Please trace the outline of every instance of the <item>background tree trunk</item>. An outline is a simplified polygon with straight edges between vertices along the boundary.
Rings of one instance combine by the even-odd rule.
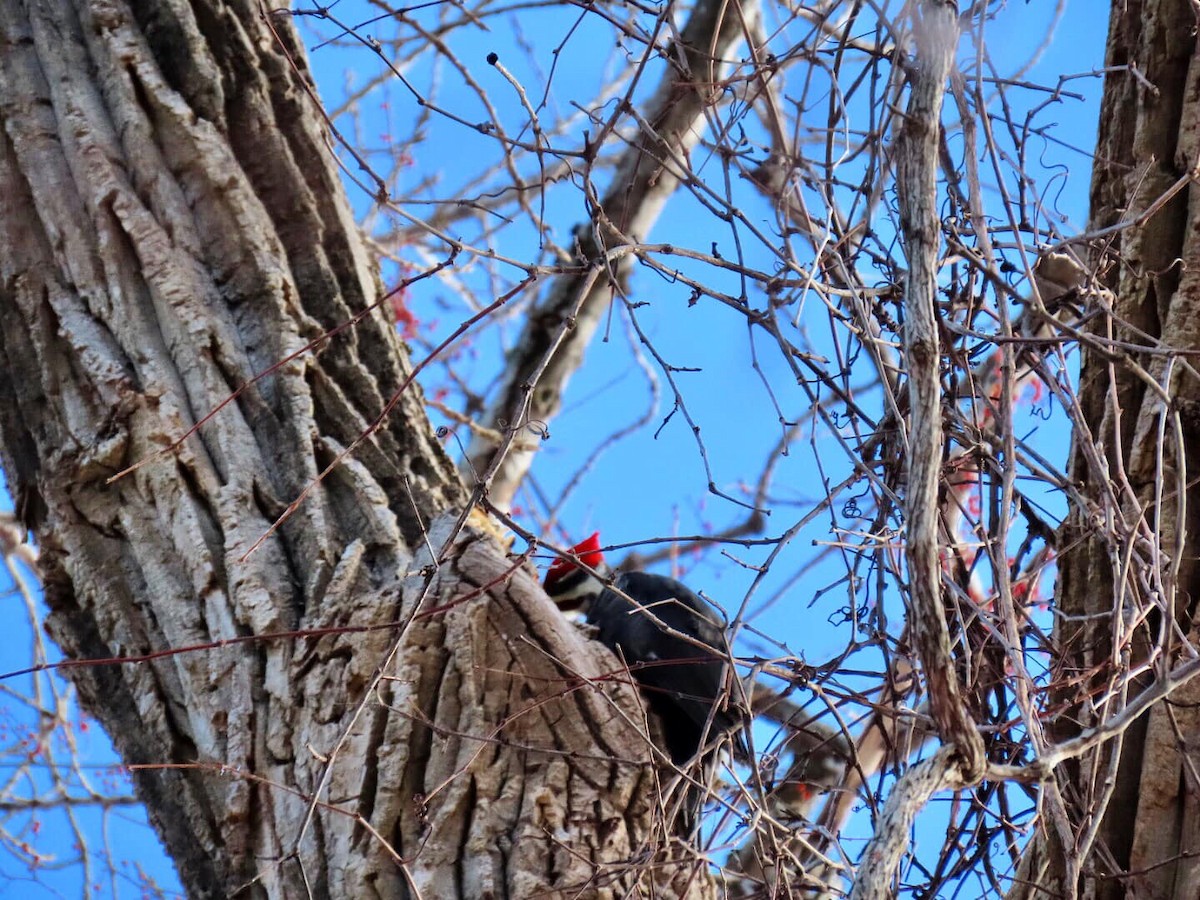
[[[643,713],[635,691],[609,678],[614,657],[577,634],[551,607],[524,558],[508,558],[488,531],[462,527],[472,502],[427,424],[419,388],[381,300],[381,287],[344,197],[300,44],[286,15],[269,14],[256,3],[60,2],[0,3],[0,246],[0,450],[20,516],[40,543],[51,634],[73,660],[143,659],[73,668],[81,698],[113,738],[191,896],[486,896],[625,895],[644,877],[626,862],[655,838]],[[687,860],[652,877],[676,893],[705,892],[706,870]],[[331,470],[275,531],[271,523],[364,433],[354,453]],[[269,369],[177,447],[156,456],[238,389]],[[362,317],[308,353],[302,348],[354,317]],[[108,478],[139,460],[146,464],[111,484]]]
[[[1113,291],[1112,310],[1094,319],[1092,334],[1154,349],[1147,353],[1104,352],[1096,343],[1084,349],[1079,396],[1091,433],[1076,433],[1071,474],[1082,495],[1060,535],[1057,646],[1065,656],[1072,698],[1082,680],[1090,700],[1054,720],[1054,736],[1063,741],[1120,715],[1126,701],[1194,651],[1200,526],[1200,499],[1194,474],[1200,470],[1200,382],[1194,364],[1200,344],[1200,197],[1192,183],[1158,209],[1150,206],[1196,168],[1200,146],[1200,69],[1196,65],[1195,11],[1180,3],[1113,3],[1101,124],[1092,187],[1092,231],[1126,223],[1094,244],[1106,287]],[[1096,753],[1063,769],[1053,787],[1070,812],[1071,828],[1047,812],[1045,830],[1026,857],[1017,896],[1194,898],[1200,895],[1200,744],[1200,688],[1192,680]],[[1142,618],[1146,598],[1138,584],[1156,587],[1160,611]],[[1121,686],[1120,674],[1149,661],[1155,665]],[[1171,615],[1180,629],[1171,635]]]

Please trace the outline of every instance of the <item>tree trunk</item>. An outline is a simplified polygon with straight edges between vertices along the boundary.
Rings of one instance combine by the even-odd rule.
[[[1100,310],[1089,331],[1097,339],[1084,349],[1079,397],[1090,432],[1074,435],[1072,478],[1081,495],[1060,535],[1057,646],[1068,662],[1056,675],[1069,682],[1070,713],[1056,717],[1053,734],[1061,740],[1113,721],[1134,697],[1195,651],[1196,600],[1200,597],[1200,498],[1194,474],[1200,470],[1200,386],[1194,363],[1200,343],[1200,201],[1195,185],[1180,184],[1200,159],[1200,69],[1197,64],[1194,10],[1184,3],[1113,3],[1099,141],[1092,187],[1092,231],[1117,226],[1093,245],[1102,281],[1112,293],[1112,310]],[[1189,681],[1094,754],[1062,770],[1052,790],[1063,804],[1064,816],[1055,816],[1053,800],[1043,804],[1043,830],[1027,854],[1016,895],[1028,897],[1155,898],[1191,900],[1200,895],[1200,743],[1200,687]],[[1183,188],[1164,204],[1156,205],[1174,186]],[[1130,670],[1148,662],[1154,664],[1134,677]],[[1131,344],[1150,352],[1130,352]]]
[[[615,658],[574,631],[547,601],[527,560],[508,557],[477,513],[465,528],[471,501],[429,427],[404,349],[379,301],[383,292],[345,200],[303,53],[289,19],[250,2],[12,2],[0,3],[0,350],[0,451],[19,514],[40,543],[50,631],[70,658],[108,662],[71,669],[84,704],[108,729],[191,896],[350,897],[628,896],[650,878],[659,892],[703,894],[711,888],[703,865],[684,859],[649,876],[630,859],[661,852],[645,721],[636,691],[610,676]],[[357,323],[306,352],[305,346],[361,314]],[[110,484],[110,477],[137,461],[145,464]],[[311,486],[286,522],[271,526]],[[220,410],[175,447],[206,413]]]

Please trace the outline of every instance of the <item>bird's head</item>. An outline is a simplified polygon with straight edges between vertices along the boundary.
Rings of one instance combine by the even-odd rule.
[[[594,575],[592,570],[603,578],[608,576],[609,570],[602,553],[599,532],[595,532],[588,538],[570,548],[570,555],[575,558],[561,557],[554,560],[544,580],[544,588],[548,594],[563,611],[571,611],[583,608],[604,588],[603,582]],[[587,568],[580,568],[577,561]]]

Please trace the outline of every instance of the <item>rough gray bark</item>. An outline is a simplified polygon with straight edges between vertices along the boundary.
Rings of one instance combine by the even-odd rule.
[[[528,564],[506,556],[487,529],[459,529],[470,500],[425,420],[421,397],[387,314],[369,308],[382,294],[338,181],[301,49],[288,19],[250,2],[31,2],[0,3],[0,452],[21,519],[40,544],[50,631],[70,658],[157,657],[148,662],[73,668],[82,701],[111,735],[191,896],[626,896],[653,881],[661,892],[704,894],[707,873],[687,859],[647,874],[629,860],[659,854],[643,713],[634,689],[611,677],[615,659],[568,628],[543,595]],[[253,553],[245,554],[341,451],[370,434]],[[240,387],[281,361],[174,450],[155,456]],[[358,313],[362,321],[309,352],[293,354]],[[146,464],[111,484],[110,476],[142,459]],[[400,399],[378,429],[371,430],[397,392]]]
[[[1159,684],[1165,668],[1194,652],[1200,525],[1200,502],[1195,477],[1200,461],[1195,355],[1200,349],[1200,210],[1194,182],[1163,205],[1161,198],[1196,166],[1200,149],[1200,69],[1197,65],[1194,10],[1181,3],[1113,3],[1100,131],[1092,189],[1092,230],[1104,233],[1095,257],[1115,298],[1090,329],[1100,341],[1084,350],[1079,398],[1091,432],[1075,434],[1071,475],[1085,499],[1064,525],[1056,602],[1065,617],[1056,620],[1056,643],[1067,656],[1063,676],[1073,679],[1066,696],[1094,698],[1054,720],[1053,735],[1060,743],[1114,715],[1156,680],[1154,671],[1144,673],[1122,692],[1112,693],[1114,670],[1156,658]],[[1197,780],[1200,691],[1192,680],[1094,753],[1057,769],[1047,791],[1067,811],[1048,815],[1026,854],[1013,897],[1195,898],[1200,890],[1200,785]],[[1163,625],[1172,616],[1192,647],[1179,645]],[[1141,595],[1139,584],[1155,584],[1158,597]],[[1102,343],[1110,339],[1125,342],[1112,352]],[[1146,346],[1148,353],[1129,353],[1132,345]],[[1160,607],[1142,618],[1148,604]]]

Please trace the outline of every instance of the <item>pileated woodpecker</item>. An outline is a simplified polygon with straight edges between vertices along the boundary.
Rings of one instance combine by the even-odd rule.
[[[734,678],[722,621],[716,609],[674,578],[637,571],[612,574],[603,559],[598,532],[571,549],[572,554],[601,578],[565,559],[555,560],[545,578],[544,589],[563,611],[582,610],[588,623],[597,628],[597,638],[624,659],[662,722],[669,756],[676,765],[687,763],[722,733],[734,732],[735,752],[746,755],[745,743],[740,731],[746,722],[736,696],[726,688]]]

